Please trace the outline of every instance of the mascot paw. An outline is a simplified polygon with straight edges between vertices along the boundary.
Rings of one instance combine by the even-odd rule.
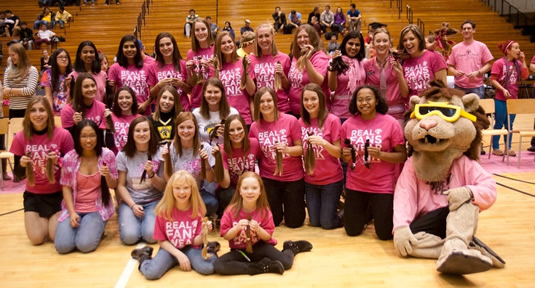
[[[484,243],[480,240],[474,236],[472,240],[469,244],[469,249],[474,249],[480,252],[482,255],[486,256],[491,259],[493,267],[496,268],[504,268],[504,267],[506,263],[500,256]]]
[[[466,187],[460,187],[456,188],[450,189],[444,192],[444,194],[448,195],[447,198],[449,205],[449,211],[453,211],[457,210],[460,206],[469,201],[473,198],[472,192]]]
[[[466,274],[477,273],[486,271],[492,268],[492,260],[475,250],[455,250],[445,257],[441,257],[437,263],[437,270],[442,273],[459,275]]]

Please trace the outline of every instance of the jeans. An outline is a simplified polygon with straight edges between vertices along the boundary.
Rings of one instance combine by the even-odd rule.
[[[375,230],[379,239],[384,240],[392,239],[393,219],[393,194],[388,194],[370,193],[346,189],[346,193],[344,215],[344,227],[348,236],[356,236],[362,233],[366,226],[369,220],[369,209],[373,215]]]
[[[305,211],[304,192],[305,188],[303,179],[287,182],[279,181],[266,178],[262,178],[264,183],[266,193],[272,214],[275,226],[279,226],[284,217],[285,225],[290,228],[297,228],[302,226],[306,215]]]
[[[46,24],[48,28],[53,29],[55,26],[55,21],[47,22],[49,21],[47,21],[38,20],[34,22],[34,29],[39,29],[39,26],[42,24]]]
[[[217,212],[218,208],[218,201],[215,195],[211,193],[206,191],[205,189],[201,189],[200,193],[203,201],[206,207],[207,211],[206,216],[210,216]]]
[[[503,101],[495,99],[495,122],[494,129],[502,129],[503,126],[508,130],[507,107],[506,101]],[[492,146],[493,150],[499,150],[499,136],[492,136]],[[509,119],[510,126],[512,129],[516,115],[511,113]],[[507,143],[508,136],[504,134],[504,142]],[[508,144],[508,149],[512,148],[511,147],[511,140]],[[513,134],[509,133],[509,139],[512,139],[512,135]]]
[[[230,202],[235,192],[235,188],[231,186],[230,185],[227,189],[219,188],[216,192],[216,196],[219,201],[218,216],[221,218],[226,208]]]
[[[144,215],[139,218],[135,215],[132,209],[124,202],[120,204],[118,212],[119,212],[119,226],[120,238],[123,243],[127,245],[134,245],[142,239],[148,243],[156,243],[156,240],[153,239],[153,235],[156,217],[154,211],[158,201],[154,201],[146,204],[140,204],[144,210]]]
[[[140,272],[149,280],[155,280],[160,278],[171,268],[179,264],[178,260],[172,255],[164,249],[160,247],[159,251],[154,258],[145,260],[139,267]],[[193,248],[189,246],[179,250],[187,256],[191,264],[192,269],[203,275],[214,274],[214,263],[218,257],[213,256],[206,261],[202,256],[202,250]]]
[[[455,85],[455,89],[458,89],[463,91],[467,94],[472,93],[474,93],[479,96],[480,99],[484,99],[485,97],[485,87],[483,86],[478,87],[474,88],[463,88],[459,86]]]
[[[325,185],[316,185],[305,182],[305,186],[306,202],[311,226],[317,227],[320,226],[325,229],[330,229],[337,228],[340,224],[340,220],[336,212],[337,210],[337,205],[339,201],[343,186],[343,180]]]
[[[57,225],[55,237],[55,247],[58,253],[63,254],[69,253],[77,249],[84,253],[92,252],[97,248],[100,243],[107,221],[102,220],[102,216],[97,212],[93,212],[91,213],[79,213],[80,218],[79,223],[80,224],[77,228],[73,228],[70,223],[70,216],[68,217]]]

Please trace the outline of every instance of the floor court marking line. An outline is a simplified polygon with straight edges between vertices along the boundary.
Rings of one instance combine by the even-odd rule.
[[[121,288],[126,287],[126,285],[134,269],[135,269],[138,262],[137,260],[130,257],[130,258],[125,267],[120,277],[114,287],[117,288]],[[142,248],[143,247],[147,245],[144,243],[139,243],[136,247],[136,249]]]

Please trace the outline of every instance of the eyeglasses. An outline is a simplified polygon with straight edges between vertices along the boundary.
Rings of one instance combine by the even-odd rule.
[[[70,58],[67,56],[57,56],[58,60],[59,59],[65,60]]]
[[[416,118],[420,120],[427,117],[432,115],[436,115],[449,122],[454,122],[460,118],[458,117],[463,117],[468,119],[475,123],[477,119],[476,116],[465,111],[461,107],[442,102],[431,102],[424,104],[416,104],[414,111],[411,113],[410,118]]]

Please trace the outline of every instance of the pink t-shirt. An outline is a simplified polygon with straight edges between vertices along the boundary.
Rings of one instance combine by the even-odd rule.
[[[467,45],[463,41],[455,45],[452,49],[450,56],[448,57],[447,64],[456,68],[456,70],[464,72],[466,75],[482,68],[485,64],[494,59],[489,49],[484,43],[474,40],[473,42]],[[473,80],[464,75],[455,78],[455,85],[468,89],[480,87],[483,85],[484,79],[483,75],[478,75]]]
[[[93,121],[102,129],[106,129],[106,123],[104,115],[105,110],[105,106],[102,102],[95,100],[90,108],[85,110],[85,115],[84,119],[88,119]],[[73,116],[75,112],[70,103],[65,105],[63,110],[61,112],[61,117],[62,127],[69,128],[76,125],[73,120]]]
[[[114,141],[116,146],[116,152],[121,150],[125,145],[128,139],[128,133],[130,124],[132,120],[141,115],[138,114],[134,115],[123,116],[119,117],[112,113],[112,118],[114,125],[115,132],[113,133],[114,137]]]
[[[449,206],[447,196],[443,193],[450,189],[465,186],[470,189],[473,194],[473,198],[472,203],[478,206],[481,211],[489,208],[495,202],[497,195],[495,179],[475,161],[463,155],[459,158],[453,161],[448,178],[449,182],[445,181],[444,185],[440,191],[434,191],[430,184],[417,178],[412,156],[405,163],[403,169],[396,185],[394,196],[394,212],[393,216],[394,230],[398,227],[403,226],[407,226],[419,217],[437,209]]]
[[[305,170],[305,182],[316,185],[325,185],[334,183],[343,180],[343,173],[339,158],[332,157],[329,153],[323,146],[312,145],[315,157],[315,163],[313,175],[309,175]],[[308,143],[308,132],[312,132],[313,135],[320,136],[331,144],[340,140],[341,123],[339,118],[332,114],[328,114],[322,128],[319,128],[317,118],[311,119],[311,125],[309,126],[305,124],[302,118],[299,121],[301,128],[301,138],[304,154],[307,153]]]
[[[509,73],[509,85],[507,89],[511,95],[511,99],[518,99],[518,83],[521,76],[518,72],[521,69],[517,69],[514,62],[509,61],[509,71],[507,73],[506,59],[503,57],[493,63],[491,71],[491,75],[496,77],[499,83],[505,88],[505,79]],[[496,88],[495,99],[503,101],[507,100],[501,90],[497,89]],[[522,62],[516,61],[516,65],[522,66]]]
[[[348,167],[346,177],[346,187],[353,190],[365,192],[387,194],[392,194],[394,190],[395,176],[395,168],[396,164],[389,163],[369,156],[370,168],[366,168],[365,163],[364,151],[366,139],[369,139],[370,147],[380,147],[381,151],[388,152],[392,152],[394,147],[398,145],[404,145],[405,141],[402,130],[399,123],[391,116],[378,113],[372,120],[363,120],[359,114],[346,120],[342,126],[341,131],[342,147],[347,147],[343,141],[348,138],[358,154],[356,157],[356,167],[352,169],[352,159],[348,163]]]
[[[246,153],[242,149],[238,148],[232,148],[232,155],[228,155],[224,150],[223,145],[219,145],[222,152],[222,156],[224,168],[228,170],[230,178],[230,186],[235,188],[237,184],[239,178],[244,172],[249,171],[255,172],[255,163],[256,159],[260,156],[259,151],[259,147],[257,138],[250,138],[249,141],[250,142],[249,149]]]
[[[251,126],[249,136],[257,139],[261,152],[259,168],[260,168],[260,176],[270,179],[289,182],[299,180],[303,178],[302,156],[294,157],[283,153],[283,158],[282,162],[283,170],[282,176],[277,175],[273,175],[276,168],[276,158],[275,143],[284,143],[288,146],[296,146],[295,141],[301,140],[301,128],[297,119],[291,115],[283,113],[279,113],[279,120],[272,122],[267,122],[263,120],[254,121]]]
[[[219,78],[222,82],[229,105],[237,110],[244,120],[247,125],[250,125],[252,122],[252,118],[249,103],[249,96],[246,89],[240,89],[241,84],[241,80],[243,73],[243,69],[242,65],[243,58],[240,58],[239,60],[233,63],[225,63],[221,68],[219,72]]]
[[[402,65],[404,77],[406,79],[409,90],[408,102],[411,95],[419,95],[420,93],[428,88],[428,82],[435,79],[435,73],[443,69],[447,69],[446,63],[443,57],[439,54],[426,50],[423,53],[420,57],[414,58],[410,58],[404,61]]]
[[[288,94],[289,95],[290,107],[291,112],[295,115],[300,115],[301,98],[301,94],[304,86],[310,82],[308,74],[305,68],[302,72],[297,69],[297,59],[294,57],[292,61],[290,69],[288,74],[288,78],[290,82],[290,88]],[[325,78],[321,86],[323,92],[326,96],[327,100],[329,93],[327,77],[327,68],[329,59],[327,55],[322,51],[318,51],[312,55],[310,60],[315,70]],[[328,106],[330,104],[328,100],[327,102]]]
[[[153,238],[160,241],[169,241],[172,245],[178,249],[181,249],[189,245],[196,249],[201,248],[198,246],[193,245],[195,237],[201,234],[202,228],[201,216],[198,216],[192,219],[191,217],[192,213],[192,209],[185,211],[181,211],[174,207],[171,213],[172,222],[157,214],[156,217]]]
[[[532,59],[530,64],[533,64],[531,65],[535,64],[535,54]],[[535,81],[533,85],[535,88]]]
[[[24,132],[22,131],[18,132],[14,138],[10,150],[15,155],[22,156],[29,152],[31,153],[32,164],[34,168],[34,186],[30,186],[26,183],[26,190],[33,193],[40,194],[48,194],[57,192],[62,190],[60,183],[61,166],[54,166],[55,184],[50,184],[46,175],[47,157],[48,151],[54,152],[58,155],[64,155],[68,152],[74,149],[74,143],[71,134],[63,128],[59,127],[55,127],[53,137],[49,139],[46,134],[42,135],[38,135],[34,133],[31,140],[24,138]],[[61,163],[61,159],[57,163]]]
[[[76,212],[83,213],[90,213],[98,211],[96,203],[101,197],[101,176],[99,172],[97,172],[91,175],[84,175],[78,171],[76,177],[77,177],[78,191],[77,196],[74,207]]]
[[[161,80],[167,78],[178,79],[184,82],[188,81],[187,80],[187,73],[185,64],[185,60],[180,60],[180,71],[175,70],[174,64],[164,64],[162,67],[158,62],[154,61],[149,67],[149,73],[147,78],[147,82],[149,86],[154,87]],[[184,111],[191,111],[189,99],[188,95],[179,87],[175,86],[180,97],[181,104]]]
[[[365,60],[360,61],[355,58],[350,58],[346,56],[342,56],[343,60],[349,67],[346,73],[337,74],[337,87],[331,101],[332,101],[330,111],[332,113],[340,118],[348,118],[352,116],[349,112],[349,104],[352,96],[358,87],[364,85],[366,80],[366,75],[364,67]],[[328,97],[330,94],[324,94]],[[328,80],[324,81],[328,83]]]
[[[147,82],[149,71],[150,65],[144,65],[143,67],[139,68],[132,64],[127,66],[126,68],[119,65],[119,63],[114,63],[111,67],[109,71],[109,79],[114,81],[116,89],[117,89],[123,86],[128,86],[135,92],[138,105],[140,105],[146,101],[149,97],[150,93],[149,86]],[[150,115],[152,110],[148,107],[142,115]]]
[[[202,57],[202,59],[207,60],[213,57],[214,53],[214,46],[210,46],[209,48],[201,48],[197,53],[190,49],[187,53],[187,61],[191,60],[195,57]],[[202,95],[202,85],[200,84],[194,86],[191,95],[191,111],[195,108],[200,107],[201,103]],[[211,75],[211,70],[207,67],[203,67],[202,72],[204,79],[208,79]],[[195,73],[199,73],[198,68],[195,68],[193,72]]]
[[[400,92],[399,85],[398,77],[396,71],[392,67],[389,59],[385,60],[387,61],[383,70],[385,76],[386,84],[385,90],[381,86],[381,68],[379,68],[375,57],[365,63],[364,66],[366,73],[366,84],[375,86],[379,89],[386,98],[388,106],[404,105],[406,101],[402,96]]]
[[[96,82],[97,88],[97,94],[95,99],[101,102],[106,98],[106,81],[108,77],[105,71],[101,71],[97,74],[91,73]],[[78,76],[81,73],[73,70],[69,75],[68,77],[72,76],[74,81],[75,81]]]
[[[271,211],[267,208],[263,211],[256,209],[252,212],[248,213],[242,209],[236,218],[234,209],[233,211],[230,207],[225,210],[220,223],[220,235],[223,236],[232,228],[238,224],[241,219],[249,219],[257,221],[262,228],[269,234],[272,235],[275,229],[273,218]],[[229,247],[232,249],[238,249],[243,250],[246,248],[247,238],[247,229],[244,227],[233,239],[229,240]],[[253,245],[262,240],[259,237],[257,233],[251,230],[250,233],[251,244]],[[276,239],[272,238],[266,242],[267,244],[276,245],[277,243]]]
[[[282,64],[285,76],[289,74],[291,63],[289,56],[279,51],[276,56],[270,55],[265,55],[260,58],[253,55],[250,56],[251,61],[250,70],[254,75],[254,80],[257,86],[257,90],[263,87],[268,87],[274,89],[275,74],[275,66],[278,61]],[[277,90],[277,106],[279,111],[286,113],[290,111],[290,106],[287,92],[283,89]]]

